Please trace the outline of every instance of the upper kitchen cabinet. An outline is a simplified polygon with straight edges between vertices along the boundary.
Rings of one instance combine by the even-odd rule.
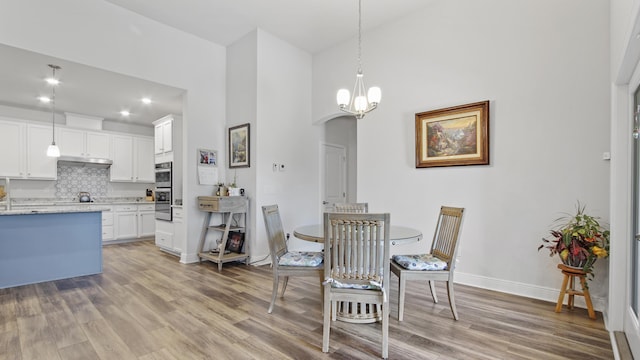
[[[109,158],[110,154],[110,134],[66,128],[60,128],[58,138],[58,144],[60,147],[61,155],[70,156],[92,158]]]
[[[44,126],[11,121],[0,121],[0,153],[5,155],[0,157],[0,176],[12,178],[22,178],[52,180],[56,180],[57,170],[57,159],[45,156],[48,145],[52,142],[52,130],[51,126]]]
[[[154,168],[154,147],[152,138],[122,135],[112,135],[111,138],[112,147],[111,156],[113,163],[110,169],[110,180],[114,182],[130,182],[155,183]]]
[[[173,137],[172,139],[173,131],[173,115],[168,115],[153,122],[155,129],[155,140],[154,153],[157,155],[164,154],[173,151]]]

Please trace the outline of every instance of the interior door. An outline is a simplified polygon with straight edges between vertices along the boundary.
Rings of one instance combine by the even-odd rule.
[[[323,212],[329,209],[337,202],[345,202],[346,198],[346,147],[339,145],[325,143],[323,146],[324,183],[323,190]]]

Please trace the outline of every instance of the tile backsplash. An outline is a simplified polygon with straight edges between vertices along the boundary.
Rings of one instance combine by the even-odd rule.
[[[69,198],[76,197],[79,192],[89,192],[92,197],[106,197],[108,193],[109,177],[109,171],[107,168],[89,167],[66,166],[59,165],[57,171],[57,180],[55,186],[55,198]]]

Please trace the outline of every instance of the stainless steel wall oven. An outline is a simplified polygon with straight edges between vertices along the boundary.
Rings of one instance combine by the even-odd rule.
[[[166,162],[164,163],[159,163],[155,165],[155,176],[156,180],[155,199],[155,219],[161,220],[172,221],[172,207],[171,209],[172,199],[171,191],[172,189],[172,162]]]

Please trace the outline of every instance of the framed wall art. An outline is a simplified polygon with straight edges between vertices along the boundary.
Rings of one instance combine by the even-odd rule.
[[[449,166],[466,165],[489,165],[489,101],[474,103],[419,113],[415,114],[416,158],[416,168]]]
[[[226,250],[237,253],[242,253],[242,249],[244,244],[244,233],[231,231],[228,235],[228,239],[226,245]]]
[[[250,123],[240,125],[229,128],[229,137],[228,141],[229,145],[229,168],[233,168],[250,167]]]

